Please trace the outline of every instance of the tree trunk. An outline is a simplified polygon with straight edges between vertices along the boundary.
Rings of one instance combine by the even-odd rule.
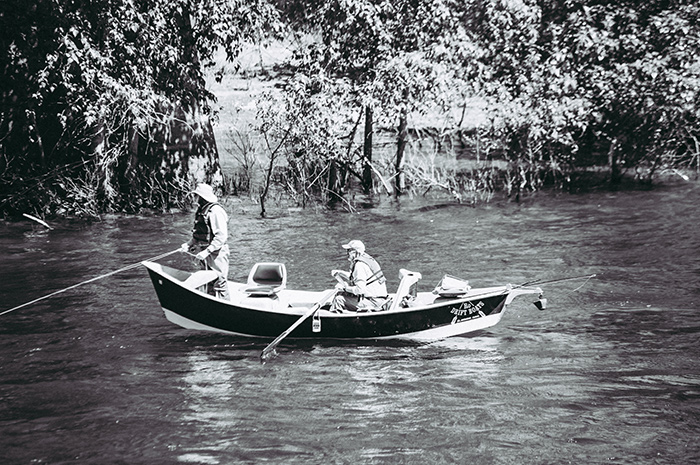
[[[91,152],[94,157],[100,184],[98,188],[106,201],[106,205],[110,207],[119,193],[113,188],[113,163],[106,159],[108,137],[105,126],[104,121],[100,119],[96,123],[93,130],[91,144]]]
[[[186,181],[192,183],[205,182],[210,184],[215,188],[223,185],[223,177],[219,163],[219,155],[211,120],[202,107],[202,103],[195,98],[191,98],[181,102],[183,106],[185,124],[175,123],[178,127],[179,136],[175,136],[170,142],[188,142],[188,149],[184,154],[187,160],[189,175]],[[184,53],[188,61],[199,66],[200,59],[191,22],[192,16],[188,6],[174,19],[180,23],[179,29],[183,34],[182,40],[185,47]],[[191,75],[190,78],[193,82],[193,86],[204,87],[204,78],[200,75]]]
[[[395,177],[395,192],[396,196],[402,195],[405,186],[405,182],[403,169],[404,163],[404,153],[407,140],[407,117],[406,112],[402,112],[400,117],[398,130],[397,151],[395,165],[396,176]]]
[[[365,107],[365,116],[364,135],[363,152],[364,158],[362,182],[363,190],[366,195],[370,194],[372,189],[372,170],[371,166],[372,160],[373,123],[373,109],[369,105]]]
[[[45,153],[43,145],[43,141],[39,130],[35,112],[34,110],[28,110],[27,115],[30,126],[30,133],[34,136],[39,158],[41,168],[46,168],[46,162]]]
[[[329,200],[330,204],[332,205],[343,199],[342,198],[342,190],[341,181],[338,174],[338,165],[335,160],[331,160],[329,164],[328,182]]]
[[[616,154],[618,143],[618,139],[617,137],[612,140],[609,150],[608,155],[608,160],[611,176],[611,184],[618,184],[621,180],[621,175],[617,158]]]

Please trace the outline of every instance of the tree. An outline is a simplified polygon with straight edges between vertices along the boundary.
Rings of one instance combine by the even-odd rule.
[[[275,28],[275,11],[266,1],[122,0],[36,0],[32,1],[8,0],[0,6],[1,47],[8,52],[0,60],[0,147],[2,180],[0,184],[0,207],[5,214],[30,210],[37,212],[91,214],[110,209],[128,210],[145,206],[163,209],[181,203],[194,179],[216,180],[219,164],[210,126],[212,94],[205,89],[203,67],[212,65],[214,54],[220,46],[234,60],[244,40],[258,39]]]
[[[526,163],[555,177],[558,173],[569,180],[572,170],[592,164],[609,163],[612,182],[618,182],[626,170],[635,169],[638,176],[649,179],[657,169],[691,159],[697,154],[695,139],[699,129],[698,106],[699,70],[696,60],[700,47],[700,7],[694,2],[685,1],[617,2],[613,3],[587,0],[491,0],[465,4],[462,21],[480,51],[477,68],[472,61],[465,62],[465,68],[478,78],[483,95],[491,102],[489,113],[495,118],[491,138],[500,138],[507,154],[516,165]]]
[[[348,157],[338,161],[343,168],[356,175],[367,191],[372,162],[371,144],[374,124],[387,124],[399,128],[397,141],[406,135],[400,128],[407,126],[409,115],[414,112],[423,112],[431,106],[445,102],[445,69],[441,65],[445,60],[443,43],[450,40],[448,32],[453,24],[450,5],[440,0],[402,0],[394,2],[379,0],[368,0],[311,2],[307,0],[285,2],[286,9],[284,15],[293,31],[307,40],[301,41],[292,67],[295,72],[303,74],[319,68],[334,84],[327,88],[349,108],[355,108],[365,119],[362,151],[347,150]],[[400,173],[403,160],[403,151],[398,149],[394,168]],[[357,153],[361,154],[361,169],[354,168]],[[397,193],[403,191],[402,176],[398,175]],[[355,143],[351,137],[347,144]]]
[[[613,9],[602,5],[585,6],[571,15],[575,23],[587,25],[588,36],[573,32],[569,37],[576,40],[569,46],[573,55],[582,55],[587,59],[576,64],[577,91],[590,102],[594,111],[584,120],[609,147],[608,153],[611,165],[611,182],[618,182],[624,170],[633,169],[649,181],[659,166],[674,166],[676,157],[693,151],[693,144],[689,134],[696,134],[700,128],[699,109],[700,70],[696,64],[700,46],[700,7],[694,2],[675,2],[657,1],[645,3],[624,2]]]
[[[269,181],[277,168],[279,182],[290,196],[301,206],[305,206],[310,199],[317,198],[328,200],[334,197],[340,198],[337,183],[337,174],[334,170],[335,162],[342,154],[342,136],[347,129],[348,109],[330,93],[324,89],[328,82],[323,73],[310,76],[305,74],[296,76],[287,83],[283,92],[271,92],[262,96],[258,105],[259,132],[263,135],[268,151],[267,182],[261,194],[262,216],[265,216],[264,201],[269,189]],[[285,164],[279,162],[280,154],[284,154]]]

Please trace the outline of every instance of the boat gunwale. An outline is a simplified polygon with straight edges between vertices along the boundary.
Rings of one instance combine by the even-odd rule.
[[[394,310],[385,310],[370,312],[349,312],[337,313],[322,309],[317,312],[325,318],[331,317],[336,318],[352,318],[399,314],[408,314],[443,307],[449,305],[451,306],[471,301],[500,296],[506,296],[514,291],[520,291],[525,289],[516,289],[508,285],[480,288],[471,289],[470,292],[483,290],[484,292],[464,296],[457,299],[444,299],[437,303],[426,304],[409,307],[401,307]],[[296,315],[300,316],[307,312],[313,305],[311,302],[308,306],[288,306],[283,309],[260,308],[230,301],[223,300],[198,290],[184,285],[184,281],[181,281],[167,272],[166,267],[175,271],[180,270],[153,262],[143,260],[142,265],[168,280],[184,290],[218,303],[248,310],[283,315]],[[293,292],[305,292],[321,294],[329,289],[322,291],[308,291],[287,289]],[[535,290],[527,289],[527,294],[535,294]],[[265,297],[255,297],[261,299],[269,299]],[[429,291],[422,294],[430,294]],[[396,294],[388,294],[393,297]]]

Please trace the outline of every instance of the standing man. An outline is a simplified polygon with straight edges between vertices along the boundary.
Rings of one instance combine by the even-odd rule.
[[[341,246],[347,251],[348,259],[351,263],[350,271],[333,270],[332,275],[339,281],[336,287],[339,291],[335,298],[331,307],[331,311],[338,313],[345,311],[376,311],[380,310],[388,295],[386,285],[386,280],[380,266],[376,260],[366,253],[364,244],[358,240],[351,240],[350,242]]]
[[[214,284],[213,288],[215,296],[226,300],[230,300],[227,281],[229,269],[229,248],[227,244],[228,234],[228,215],[220,204],[210,185],[206,184],[198,184],[194,192],[198,197],[198,207],[195,216],[192,238],[181,246],[182,250],[191,253],[196,253],[196,258],[202,261],[203,267],[217,272],[218,278]]]

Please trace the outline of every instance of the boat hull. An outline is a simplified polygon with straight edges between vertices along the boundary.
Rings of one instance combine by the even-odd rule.
[[[433,340],[465,334],[493,326],[499,322],[506,307],[513,297],[510,288],[502,287],[462,298],[441,299],[434,296],[424,304],[395,310],[360,313],[332,313],[326,310],[319,310],[291,332],[288,338],[311,339],[370,340],[386,339]],[[297,306],[283,302],[283,297],[263,297],[243,299],[239,301],[224,301],[194,289],[183,286],[187,274],[170,268],[148,262],[144,262],[165,315],[168,320],[184,328],[211,331],[250,337],[274,338],[289,328],[302,316],[309,311],[312,304]]]

